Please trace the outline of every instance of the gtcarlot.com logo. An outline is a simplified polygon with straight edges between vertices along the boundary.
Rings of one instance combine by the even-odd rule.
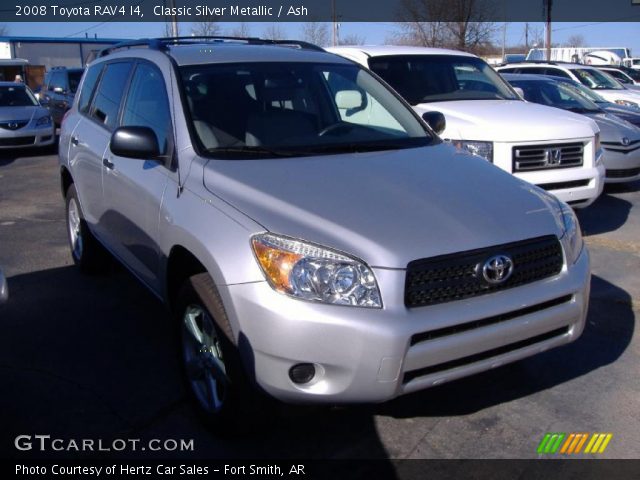
[[[569,455],[582,453],[587,454],[600,454],[604,452],[609,444],[613,436],[611,433],[546,433],[537,448],[537,454],[567,454]]]

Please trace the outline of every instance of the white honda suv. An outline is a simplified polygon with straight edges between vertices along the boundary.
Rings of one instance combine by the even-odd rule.
[[[335,47],[328,50],[368,67],[381,77],[412,105],[415,110],[436,129],[443,139],[484,158],[507,171],[550,192],[575,207],[586,207],[602,193],[604,173],[599,137],[599,129],[594,122],[577,114],[523,101],[513,89],[483,60],[473,55],[459,51],[431,48],[390,46],[360,47]],[[376,105],[368,105],[367,109],[352,115],[375,115]],[[444,114],[445,120],[438,129],[436,111]]]

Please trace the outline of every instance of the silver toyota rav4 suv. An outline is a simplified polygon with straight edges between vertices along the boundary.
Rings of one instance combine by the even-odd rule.
[[[273,398],[287,402],[336,404],[383,401],[511,362],[575,340],[583,330],[588,305],[590,266],[578,223],[571,208],[543,191],[441,141],[399,96],[367,69],[304,42],[217,38],[134,41],[104,51],[88,68],[61,131],[60,170],[73,261],[84,271],[100,270],[108,250],[172,310],[179,327],[185,376],[198,406],[212,424],[227,428],[248,417],[258,398]]]

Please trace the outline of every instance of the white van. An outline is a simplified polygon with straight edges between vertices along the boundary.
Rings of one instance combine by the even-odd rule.
[[[592,120],[570,112],[526,102],[483,60],[473,55],[459,51],[430,48],[395,46],[359,46],[355,47],[335,47],[328,50],[366,66],[385,80],[429,122],[435,118],[428,112],[442,112],[446,121],[441,137],[455,145],[482,157],[503,169],[550,192],[575,207],[584,207],[592,203],[602,192],[604,175],[598,127]],[[368,105],[372,112],[376,105]]]

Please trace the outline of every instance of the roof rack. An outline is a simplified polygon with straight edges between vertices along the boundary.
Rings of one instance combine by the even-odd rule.
[[[101,50],[97,57],[103,57],[117,50],[135,47],[146,47],[150,49],[161,51],[167,51],[169,46],[174,45],[185,45],[203,43],[244,43],[250,45],[273,45],[325,52],[323,48],[308,42],[296,40],[278,40],[264,39],[256,37],[213,36],[188,36],[184,37],[151,38],[128,41],[119,43]]]

